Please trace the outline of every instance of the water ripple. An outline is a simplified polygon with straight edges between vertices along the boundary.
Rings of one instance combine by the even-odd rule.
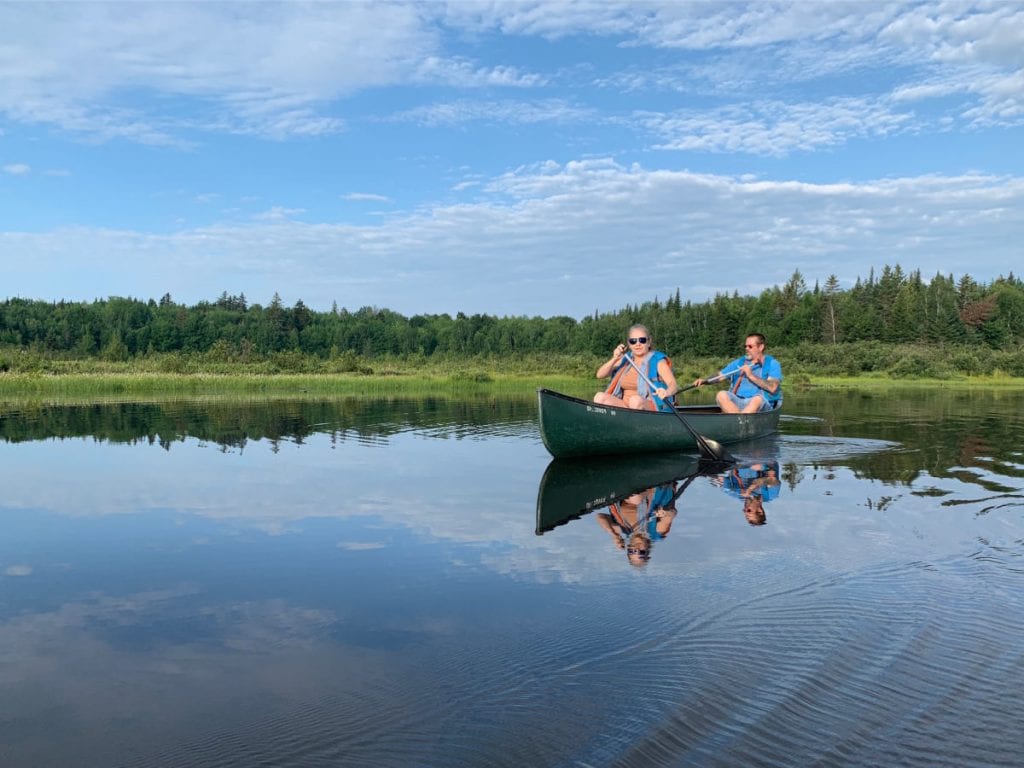
[[[975,755],[977,765],[1015,765],[1024,742],[1016,734],[1008,740],[1004,711],[1020,711],[1022,695],[1010,681],[1019,679],[1024,653],[1012,639],[1024,632],[1015,573],[988,555],[932,564],[908,563],[767,592],[716,610],[710,608],[666,632],[664,625],[621,649],[588,656],[580,665],[626,664],[631,655],[644,658],[631,673],[632,684],[651,693],[647,705],[607,733],[603,749],[619,756],[603,762],[591,753],[580,764],[659,765],[962,765],[962,754]],[[1000,597],[1013,603],[1014,610],[995,615],[990,592],[994,575],[1004,588]],[[984,583],[977,578],[978,568],[986,570]],[[987,582],[984,596],[976,593]]]

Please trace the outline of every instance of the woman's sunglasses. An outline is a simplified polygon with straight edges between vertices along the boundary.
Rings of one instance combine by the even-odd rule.
[[[639,344],[646,344],[648,341],[648,337],[642,336],[643,337],[628,338],[628,342],[632,345]]]

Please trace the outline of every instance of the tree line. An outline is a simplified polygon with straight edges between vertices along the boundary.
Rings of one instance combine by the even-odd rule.
[[[158,300],[115,297],[89,302],[9,298],[0,303],[0,349],[20,349],[53,356],[121,361],[169,353],[198,354],[223,362],[251,360],[287,352],[326,359],[346,355],[371,359],[384,356],[505,356],[552,353],[588,356],[607,355],[631,323],[643,322],[650,328],[658,347],[674,355],[723,358],[737,353],[739,341],[750,331],[765,333],[771,347],[792,348],[802,344],[833,346],[862,342],[983,347],[993,350],[1019,351],[1024,341],[1024,283],[1011,273],[987,283],[969,277],[937,274],[927,280],[918,272],[887,265],[844,290],[834,274],[810,288],[799,270],[783,285],[770,287],[757,296],[722,293],[704,302],[681,301],[680,293],[584,318],[430,314],[406,316],[385,308],[311,310],[300,300],[286,307],[276,293],[266,307],[224,292],[219,298],[189,306],[176,302],[168,293]]]

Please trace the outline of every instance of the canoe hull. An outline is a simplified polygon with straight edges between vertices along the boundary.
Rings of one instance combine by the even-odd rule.
[[[542,388],[538,392],[540,432],[545,446],[555,458],[578,456],[607,455],[641,452],[686,451],[698,449],[694,438],[676,416],[667,412],[644,411],[600,405]],[[724,414],[717,407],[701,406],[684,406],[677,409],[696,432],[707,438],[726,444],[757,438],[777,432],[780,409],[750,414]]]

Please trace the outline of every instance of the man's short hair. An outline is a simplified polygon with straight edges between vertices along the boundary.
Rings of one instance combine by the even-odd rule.
[[[746,338],[756,338],[760,346],[766,346],[766,338],[762,333],[758,332],[751,332],[753,333],[748,333]]]

